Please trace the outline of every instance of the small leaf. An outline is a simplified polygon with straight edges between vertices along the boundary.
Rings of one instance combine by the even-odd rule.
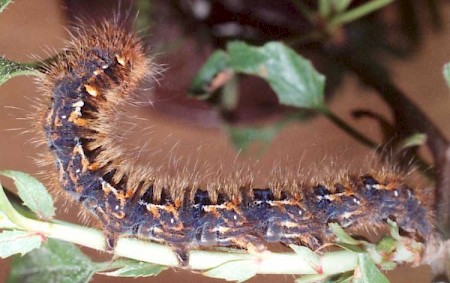
[[[281,104],[297,107],[313,109],[320,109],[324,108],[324,88],[325,78],[313,68],[310,62],[299,55],[293,50],[281,43],[277,42],[270,42],[261,47],[253,47],[243,42],[235,41],[227,44],[227,50],[229,55],[231,68],[238,72],[258,76],[267,81],[275,92]]]
[[[424,144],[425,143],[427,139],[427,135],[423,133],[417,133],[412,135],[411,135],[402,141],[400,148],[401,149],[405,149],[411,147],[419,146]]]
[[[88,282],[93,275],[95,270],[92,262],[74,245],[69,243],[48,239],[48,242],[39,249],[31,252],[22,257],[15,257],[12,264],[12,268],[7,283],[13,283],[57,282],[60,283],[83,283]]]
[[[4,231],[0,233],[0,258],[6,258],[14,254],[19,254],[23,255],[35,249],[40,247],[42,242],[43,238],[35,233],[33,233],[22,231],[15,230],[13,231]]]
[[[368,254],[359,254],[358,258],[359,264],[358,268],[355,272],[354,281],[352,282],[359,283],[389,283],[389,280],[382,274]]]
[[[357,20],[370,14],[392,3],[395,0],[372,0],[360,5],[355,8],[337,16],[330,21],[329,26],[334,27],[344,25]]]
[[[322,274],[323,270],[320,257],[310,249],[306,247],[292,244],[288,246],[295,251],[294,252],[305,260],[318,274]]]
[[[376,249],[379,253],[385,254],[389,254],[393,252],[396,248],[396,242],[393,238],[389,237],[385,237],[377,244]]]
[[[227,55],[224,51],[220,50],[213,53],[197,74],[194,79],[191,85],[190,89],[190,93],[194,96],[208,94],[216,87],[212,87],[213,82],[216,77],[222,72],[228,68],[228,62],[229,60]]]
[[[357,253],[361,253],[366,252],[364,248],[356,245],[343,243],[340,242],[335,244],[340,247],[349,251],[352,251]]]
[[[13,179],[16,186],[18,190],[18,194],[23,201],[25,205],[38,215],[40,218],[47,219],[51,219],[55,213],[55,209],[52,198],[43,185],[38,180],[27,174],[22,172],[8,170],[6,171],[0,171],[0,175],[2,175]]]
[[[356,240],[352,238],[349,234],[344,231],[344,230],[339,224],[335,223],[330,223],[329,226],[332,231],[336,236],[338,240],[338,242],[351,245],[356,245],[354,246],[361,244],[361,241]]]
[[[142,262],[130,259],[120,258],[122,259],[117,260],[112,264],[108,262],[107,265],[109,266],[108,270],[113,270],[111,271],[104,271],[99,273],[107,276],[116,277],[144,277],[155,276],[169,267],[154,264],[150,263]]]
[[[336,279],[336,283],[348,283],[352,282],[353,276],[353,272],[349,271],[351,272],[347,272],[340,275],[339,278]]]
[[[385,262],[381,262],[379,265],[382,270],[387,271],[395,269],[397,267],[397,263],[395,262],[383,261]]]
[[[286,116],[271,124],[260,127],[252,126],[245,127],[239,126],[228,126],[227,130],[231,138],[233,144],[237,149],[241,149],[245,150],[250,144],[256,141],[262,142],[264,145],[270,143],[285,126],[293,122],[310,118],[314,114],[310,111],[304,110],[299,110],[296,112]]]
[[[14,229],[19,227],[15,224],[0,210],[0,229]],[[0,187],[1,189],[1,185]]]
[[[272,141],[276,136],[278,132],[283,128],[279,126],[276,123],[265,127],[235,127],[231,126],[227,128],[230,135],[233,144],[236,148],[241,149],[246,149],[249,145],[255,141],[260,141],[264,143],[268,143]]]
[[[217,267],[211,269],[203,273],[203,275],[214,278],[224,279],[229,281],[233,281],[242,282],[254,277],[257,273],[258,268],[254,261],[248,260],[240,260],[238,261],[234,261],[228,262]]]
[[[3,57],[0,57],[0,86],[8,80],[16,76],[27,75],[36,75],[34,76],[41,75],[39,71],[30,67],[25,64],[22,64],[8,60]],[[0,13],[1,11],[2,6],[0,6]],[[3,4],[0,1],[0,5]]]
[[[397,240],[401,240],[403,238],[400,236],[399,229],[397,223],[389,219],[388,218],[387,223],[388,224],[390,231],[390,235],[391,235],[393,239]]]
[[[11,0],[0,0],[0,13],[4,11],[4,9],[13,1]]]
[[[443,72],[444,78],[446,82],[448,87],[450,88],[450,63],[446,63],[448,64],[445,64],[443,68]]]

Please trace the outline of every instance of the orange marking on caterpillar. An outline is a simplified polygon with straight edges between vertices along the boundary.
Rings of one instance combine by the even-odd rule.
[[[94,97],[97,97],[99,93],[97,89],[93,86],[92,85],[84,84],[84,86],[86,90],[86,92],[90,95]],[[93,71],[95,72],[93,73],[98,75],[97,71]]]

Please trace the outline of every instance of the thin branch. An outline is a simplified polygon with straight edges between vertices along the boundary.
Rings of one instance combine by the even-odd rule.
[[[367,146],[372,148],[376,148],[378,146],[377,143],[371,140],[367,137],[365,136],[349,125],[344,121],[329,110],[325,109],[320,112],[329,119],[337,126],[359,142]]]

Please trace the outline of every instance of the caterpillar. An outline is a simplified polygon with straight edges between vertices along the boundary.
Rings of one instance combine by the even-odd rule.
[[[333,235],[328,228],[329,222],[335,222],[345,228],[356,229],[381,225],[389,218],[394,219],[402,230],[422,240],[428,239],[433,232],[433,216],[421,189],[408,186],[402,178],[394,174],[382,173],[373,173],[362,175],[348,175],[333,182],[307,182],[295,180],[261,188],[254,187],[249,183],[214,183],[201,187],[194,183],[164,180],[150,167],[132,166],[124,156],[122,146],[113,138],[114,128],[111,116],[115,115],[128,100],[132,99],[141,82],[151,77],[155,68],[138,37],[116,23],[104,22],[98,25],[83,25],[74,32],[67,48],[54,63],[47,66],[40,81],[45,98],[45,110],[42,129],[51,152],[62,189],[99,219],[107,237],[107,245],[112,250],[119,236],[137,237],[169,245],[175,251],[181,267],[189,266],[189,250],[194,248],[237,247],[257,254],[267,250],[267,243],[298,244],[315,249],[333,240]]]

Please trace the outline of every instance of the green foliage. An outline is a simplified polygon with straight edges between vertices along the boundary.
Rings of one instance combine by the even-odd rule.
[[[402,142],[399,148],[401,150],[411,147],[419,146],[424,144],[425,143],[427,139],[427,135],[422,133],[417,133],[412,135],[411,135],[402,141]]]
[[[318,273],[322,273],[322,265],[320,257],[318,255],[308,248],[303,246],[293,245],[288,246],[298,255],[306,261],[312,268],[314,270]]]
[[[243,260],[239,261],[232,261],[221,265],[215,268],[209,270],[203,273],[203,275],[214,278],[224,279],[228,281],[233,281],[242,282],[247,280],[253,277],[257,274],[258,269],[257,265],[253,264],[252,265],[252,261]]]
[[[248,146],[256,141],[262,142],[266,144],[270,143],[277,134],[283,129],[284,123],[273,123],[275,124],[268,125],[264,127],[256,127],[252,126],[242,127],[238,127],[230,126],[228,130],[231,137],[232,142],[235,147],[245,150]]]
[[[0,0],[0,13],[4,11],[8,5],[13,1],[11,0]]]
[[[0,233],[0,258],[6,258],[14,254],[19,254],[23,255],[35,249],[40,247],[43,237],[34,233],[27,232],[23,231],[15,231],[17,230],[10,231],[6,230]]]
[[[353,9],[339,14],[335,17],[329,22],[330,27],[335,27],[347,24],[354,21],[366,16],[393,2],[393,0],[372,0],[357,7]],[[333,1],[326,0],[322,2],[333,3],[334,7],[335,7],[341,11],[343,11],[347,8],[349,4],[347,0],[341,1],[343,0],[339,0]],[[337,4],[337,2],[342,2],[344,3]]]
[[[95,272],[95,264],[78,249],[75,245],[59,241],[48,239],[47,243],[40,248],[29,253],[22,257],[15,257],[12,264],[12,268],[7,283],[44,283],[48,282],[69,283],[83,283],[88,282]]]
[[[18,227],[7,217],[7,216],[2,210],[0,207],[0,230],[1,228],[6,229],[13,229]],[[4,191],[1,185],[1,184],[0,185],[0,190]]]
[[[207,61],[202,67],[195,77],[191,84],[190,90],[191,96],[200,96],[206,94],[206,97],[208,97],[210,93],[210,87],[213,80],[217,75],[229,68],[229,59],[227,54],[223,50],[219,50],[214,52]]]
[[[132,278],[155,276],[164,271],[168,267],[144,262],[123,258],[121,258],[114,261],[113,263],[109,262],[99,264],[100,271],[99,274],[101,274],[113,277],[134,277]],[[105,265],[105,270],[101,270],[101,266]]]
[[[322,1],[329,3],[332,7],[337,13],[341,13],[345,11],[349,6],[351,4],[352,0],[333,0],[329,1]]]
[[[353,280],[354,283],[389,283],[388,279],[382,274],[376,266],[372,259],[369,255],[365,254],[359,254],[359,266],[354,275]]]
[[[33,68],[28,65],[15,62],[8,60],[3,57],[0,57],[0,86],[8,80],[16,76],[31,75],[37,76],[40,75],[40,72]],[[1,11],[1,5],[0,7],[0,13]]]
[[[336,235],[337,239],[337,242],[350,245],[354,245],[356,246],[362,243],[361,241],[356,240],[353,238],[347,233],[346,233],[342,227],[335,223],[330,223],[329,226],[332,232]]]
[[[1,85],[10,79],[16,76],[31,75],[37,76],[41,74],[39,71],[29,65],[16,62],[8,60],[0,55],[0,85]],[[0,13],[4,11],[8,5],[13,1],[11,0],[0,0]]]
[[[383,237],[381,241],[377,244],[376,248],[377,252],[381,253],[386,254],[394,252],[394,251],[396,247],[396,240],[391,237]]]
[[[261,47],[255,47],[239,41],[233,41],[228,44],[225,51],[220,50],[213,53],[195,77],[191,85],[191,94],[198,98],[207,99],[218,90],[216,79],[222,74],[225,78],[239,73],[256,76],[265,80],[275,92],[281,104],[299,109],[297,113],[283,118],[276,122],[266,126],[257,127],[253,126],[242,126],[238,127],[230,125],[227,128],[233,143],[238,149],[246,149],[253,141],[260,141],[267,144],[289,123],[307,117],[308,113],[299,110],[304,109],[323,111],[326,107],[324,101],[324,90],[325,78],[313,68],[310,62],[282,43],[276,42],[270,42]],[[229,78],[219,82],[226,87],[232,80]]]
[[[51,219],[55,214],[55,209],[52,197],[51,196],[43,185],[36,179],[28,174],[21,172],[9,170],[7,171],[0,171],[0,175],[12,178],[18,190],[18,194],[23,201],[25,205],[29,208],[41,218],[46,219]]]
[[[281,104],[295,107],[311,109],[320,109],[324,108],[324,86],[325,80],[324,76],[317,72],[308,60],[305,59],[290,48],[283,44],[278,42],[270,42],[261,47],[255,47],[239,41],[232,41],[227,45],[226,52],[220,51],[215,52],[205,64],[194,79],[191,87],[191,91],[196,94],[207,92],[214,78],[224,70],[228,70],[234,72],[257,76],[267,81],[275,92]]]
[[[310,109],[320,109],[324,107],[324,86],[325,80],[324,76],[317,72],[308,60],[305,59],[290,48],[283,44],[278,42],[270,42],[261,47],[254,47],[242,42],[229,42],[227,49],[230,59],[230,65],[232,69],[242,73],[253,75],[260,77],[267,81],[275,92],[281,104],[285,105]]]

